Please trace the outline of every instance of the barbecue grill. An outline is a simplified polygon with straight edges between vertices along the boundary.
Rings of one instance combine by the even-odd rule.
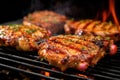
[[[115,80],[120,79],[120,63],[119,59],[120,55],[120,45],[118,45],[118,51],[116,55],[112,56],[107,55],[102,59],[98,62],[98,64],[93,67],[89,67],[85,72],[78,71],[78,70],[71,69],[65,70],[67,71],[62,72],[57,68],[51,65],[47,62],[39,58],[38,53],[36,52],[25,52],[19,51],[9,47],[0,47],[0,80],[15,80],[13,79],[21,80],[25,79],[26,80],[89,80],[106,79]],[[10,22],[3,24],[9,24],[18,23],[18,24],[22,22],[22,19],[19,20]],[[49,75],[44,75],[47,73],[49,73]]]
[[[118,45],[118,51],[116,55],[112,56],[107,55],[102,59],[98,62],[98,64],[93,67],[89,67],[85,72],[77,71],[79,70],[69,69],[63,72],[61,72],[58,68],[51,65],[47,62],[39,58],[39,57],[37,54],[37,52],[26,52],[18,51],[12,48],[4,47],[0,47],[0,80],[99,80],[104,79],[115,80],[119,80],[120,78],[120,58],[119,60],[120,54],[120,45]],[[51,9],[57,12],[59,12],[67,15],[71,17],[85,18],[92,18],[96,16],[94,14],[92,15],[87,15],[89,14],[89,10],[88,9],[88,13],[84,12],[83,10],[83,12],[84,15],[78,16],[77,14],[81,13],[76,11],[72,11],[75,13],[72,13],[66,10],[68,8],[59,7],[60,8],[54,7],[53,9],[53,4],[50,5],[46,6],[48,7],[42,6],[41,5],[39,9],[45,9],[49,7],[52,7]],[[18,20],[6,23],[3,24],[11,24],[18,23],[16,24],[22,23],[22,19],[18,19]],[[38,6],[34,6],[38,3],[35,4],[36,1],[34,0],[32,0],[34,3],[31,8],[32,10],[30,11],[38,10]],[[65,2],[66,4],[66,5],[62,5],[65,7],[67,5],[67,7],[69,7],[69,3]],[[93,7],[86,7],[91,9],[90,10],[92,10],[94,7],[92,6]],[[69,2],[73,1],[75,0],[66,0]],[[51,4],[52,2],[54,3],[54,0],[53,0],[51,0]],[[61,9],[65,10],[62,13]],[[95,7],[96,9],[99,7],[97,5],[97,8]],[[95,13],[93,12],[95,11],[91,11],[91,12]],[[88,1],[89,3],[89,0],[85,0]],[[96,0],[91,0],[94,1]],[[99,3],[98,1],[96,2]],[[66,14],[69,13],[71,14]],[[50,75],[45,75],[48,74]],[[47,2],[46,4],[48,4]],[[86,13],[85,15],[84,13]],[[100,1],[102,0],[99,0]]]
[[[54,80],[58,79],[67,80],[82,80],[86,79],[86,80],[103,79],[108,79],[115,80],[120,79],[120,75],[119,77],[120,71],[120,60],[119,62],[120,53],[118,49],[118,53],[114,56],[113,57],[107,56],[104,58],[93,68],[90,67],[86,72],[82,72],[70,69],[64,72],[62,72],[58,70],[54,67],[47,63],[48,62],[40,61],[40,60],[37,55],[33,55],[38,53],[34,52],[32,53],[26,52],[22,52],[11,49],[10,48],[0,47],[0,71],[1,69],[0,75],[0,79],[4,79],[9,80],[9,77],[11,77],[11,80],[12,80],[12,76],[17,78],[19,79],[21,78],[19,73],[20,73],[27,76],[26,77],[30,78],[30,80],[50,79]],[[50,74],[50,76],[46,76],[41,72],[49,72]],[[6,74],[2,72],[3,69],[8,70],[9,73],[7,74]],[[7,71],[5,72],[7,73]],[[12,75],[9,75],[10,74]]]

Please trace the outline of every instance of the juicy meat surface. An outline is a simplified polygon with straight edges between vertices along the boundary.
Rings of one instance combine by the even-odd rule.
[[[24,17],[23,24],[29,24],[27,25],[32,24],[33,24],[44,28],[51,31],[52,34],[58,34],[63,32],[64,30],[64,25],[66,20],[67,20],[66,16],[63,15],[52,11],[45,10],[43,11],[36,11],[32,13],[31,13]]]
[[[117,26],[111,23],[103,22],[99,21],[95,20],[97,21],[93,20],[88,20],[90,19],[86,20],[81,20],[77,21],[71,20],[67,21],[67,22],[64,27],[66,34],[74,34],[81,35],[81,31],[92,33],[96,35],[104,36],[108,36],[112,37],[113,40],[118,41],[120,36],[120,30],[119,26]]]
[[[91,41],[95,41],[95,36],[93,39],[90,35],[88,39],[88,37],[84,36],[85,37],[87,38],[82,39],[84,38],[81,37],[76,35],[57,35],[59,36],[54,36],[50,37],[47,41],[40,44],[40,51],[39,49],[38,53],[41,59],[42,58],[43,58],[50,63],[50,64],[55,66],[59,68],[63,71],[67,69],[68,68],[72,68],[77,69],[81,71],[85,71],[89,66],[94,66],[100,59],[104,57],[105,54],[106,56],[105,46],[101,42],[101,45],[103,45],[102,47],[98,46],[100,44],[95,44],[95,43]],[[96,38],[96,40],[98,40],[101,38]],[[110,42],[109,44],[111,44]]]
[[[18,50],[29,51],[38,50],[38,42],[40,42],[40,40],[44,39],[49,37],[49,35],[48,31],[37,26],[33,25],[27,26],[29,25],[19,25],[15,24],[13,25],[4,25],[0,26],[0,46],[14,47],[15,48]]]

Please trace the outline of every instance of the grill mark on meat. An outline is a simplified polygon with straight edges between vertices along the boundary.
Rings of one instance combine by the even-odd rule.
[[[106,32],[110,33],[112,30],[115,31],[112,29],[114,29],[116,28],[112,25],[107,24],[105,27],[106,27]],[[110,36],[111,36],[111,35],[110,34]]]
[[[101,28],[105,31],[106,31],[108,26],[110,26],[110,24],[104,23],[104,24]]]
[[[62,45],[62,46],[65,46],[80,51],[82,53],[80,54],[80,58],[82,60],[83,59],[83,60],[85,59],[87,62],[89,59],[91,59],[92,55],[88,54],[91,53],[91,48],[92,48],[92,50],[94,49],[91,46],[85,44],[80,44],[80,42],[85,42],[81,40],[81,41],[79,41],[79,44],[77,43],[75,44],[74,40],[72,43],[71,41],[62,38],[58,38],[56,40],[53,40],[55,42]],[[63,43],[66,40],[66,42],[65,43]],[[74,43],[74,44],[73,43]],[[82,47],[81,47],[82,46]],[[84,58],[84,59],[83,58]]]
[[[62,49],[57,47],[56,48],[54,43],[54,46],[49,43],[48,42],[48,46],[47,50],[50,50],[57,53],[66,54],[66,52]]]
[[[101,36],[97,36],[87,35],[83,35],[79,36],[75,35],[70,36],[72,35],[68,35],[64,36],[57,36],[57,38],[63,38],[71,40],[75,42],[79,41],[80,40],[88,41],[92,42],[98,40],[102,40],[100,41],[104,40]],[[52,39],[54,40],[54,36]],[[99,37],[101,38],[96,38]]]
[[[40,57],[45,57],[48,62],[53,65],[60,68],[63,71],[67,69],[68,68],[75,68],[75,69],[83,63],[86,63],[90,66],[94,66],[105,54],[105,50],[104,52],[103,48],[98,47],[97,45],[89,41],[81,40],[80,41],[79,36],[76,36],[76,38],[74,34],[74,36],[72,35],[66,36],[68,35],[63,36],[65,35],[61,35],[57,36],[53,36],[48,39],[43,45],[41,43],[40,47],[41,45],[41,50],[39,50],[38,55],[39,53]],[[73,37],[69,38],[67,38],[71,36],[73,36]]]
[[[80,46],[80,45],[78,45],[77,43],[75,44],[75,42],[74,41],[71,42],[70,39],[58,38],[56,40],[53,40],[53,42],[63,45],[63,46],[66,46],[66,47],[72,48],[72,49],[75,49],[81,52],[83,52],[83,50],[79,48],[78,46]],[[82,46],[86,47],[85,45]],[[85,53],[85,51],[84,52]],[[73,44],[74,43],[74,44]],[[78,45],[78,46],[77,46]],[[77,47],[76,46],[77,46]],[[87,52],[86,53],[87,53]]]
[[[50,41],[52,41],[56,42],[64,46],[69,47],[73,49],[75,49],[84,53],[87,53],[91,52],[91,48],[94,49],[90,46],[89,45],[95,46],[93,43],[82,40],[81,40],[77,37],[76,37],[69,39],[65,37],[63,38],[61,38],[62,36],[59,37],[58,36],[56,40],[56,38],[52,38],[52,40],[50,38]],[[72,40],[71,41],[71,39],[72,39]],[[76,39],[76,40],[75,41],[75,39]],[[65,41],[66,41],[66,42],[65,43]],[[64,42],[64,43],[63,44],[63,42]],[[73,43],[74,43],[74,44],[73,45]],[[97,45],[96,44],[96,46],[97,46]],[[82,46],[82,47],[81,48],[81,46]],[[86,50],[85,51],[85,49],[86,49]],[[87,51],[88,52],[86,52],[86,51]]]
[[[76,47],[70,46],[69,44],[67,45],[61,43],[63,42],[58,42],[56,43],[52,42],[48,42],[49,46],[47,50],[48,51],[50,51],[54,52],[58,54],[58,53],[61,54],[65,54],[69,56],[72,54],[71,52],[69,52],[70,49],[71,51],[72,49],[73,54],[75,50],[76,54],[80,55],[76,58],[81,59],[79,60],[83,62],[84,61],[89,61],[94,55],[95,54],[92,55],[88,53],[92,53],[93,48],[90,46],[86,46],[80,44],[79,45],[80,47]],[[67,60],[66,59],[66,58],[64,58],[63,57],[62,62],[64,65],[66,62],[64,62],[64,59],[65,59],[65,60],[68,61],[68,58]],[[83,47],[84,46],[84,50],[83,48],[80,48],[81,46]],[[65,50],[63,50],[64,47]],[[47,53],[51,54],[49,52]],[[53,46],[54,43],[54,48]],[[72,55],[71,57],[73,57]],[[57,46],[57,44],[58,44],[58,45]],[[86,50],[85,51],[85,49],[86,49]],[[94,48],[94,50],[95,50],[95,49]],[[73,50],[74,50],[74,51],[73,52]],[[98,52],[97,51],[97,53],[98,53]]]
[[[108,25],[105,23],[100,22],[102,23],[98,26],[100,28],[98,29],[103,29],[105,25]]]
[[[62,45],[58,43],[56,43],[49,41],[48,43],[49,47],[48,51],[51,51],[55,53],[56,55],[56,52],[59,56],[61,54],[65,54],[67,57],[66,59],[66,57],[61,60],[61,63],[64,64],[68,61],[69,61],[69,56],[74,57],[72,56],[71,56],[73,52],[74,53],[77,55],[78,54],[80,56],[76,56],[77,58],[76,59],[81,59],[79,60],[86,61],[87,59],[87,57],[84,57],[83,59],[83,54],[81,54],[81,52],[74,49],[71,49],[70,47]],[[51,46],[54,45],[56,47]],[[74,61],[75,59],[75,58],[73,59]],[[64,49],[63,50],[63,48],[64,48]],[[71,53],[71,52],[72,52],[72,53]],[[58,53],[59,53],[59,54],[58,54]]]
[[[69,35],[65,35],[67,36],[62,37],[64,36],[57,36],[57,39],[61,39],[62,39],[62,40],[67,39],[65,40],[66,42],[71,41],[75,43],[78,43],[78,45],[80,41],[78,40],[82,40],[91,42],[95,44],[99,47],[102,48],[106,47],[106,46],[105,44],[104,46],[104,42],[107,42],[109,44],[107,45],[108,47],[110,43],[111,45],[111,41],[114,41],[112,40],[111,39],[112,38],[108,37],[109,39],[107,40],[104,38],[100,36],[88,35],[80,35],[82,36],[72,35],[73,36]],[[55,41],[56,39],[56,38],[52,37],[54,38],[51,39]],[[64,38],[65,39],[63,39],[63,38]],[[65,42],[65,44],[66,44],[66,43]],[[72,44],[72,43],[71,42],[71,44]],[[69,45],[70,45],[70,44],[69,43]],[[86,46],[87,46],[87,45],[86,44]]]
[[[109,33],[110,31],[113,32],[114,30],[114,34],[111,35],[116,35],[116,34],[120,35],[120,31],[117,30],[119,30],[117,26],[111,25],[110,29],[109,27]]]
[[[105,39],[101,37],[101,39],[98,39],[96,38],[101,36],[94,36],[82,35],[83,36],[79,36],[78,39],[76,37],[78,36],[72,36],[72,37],[68,36],[69,37],[65,36],[68,38],[72,39],[73,38],[74,38],[74,41],[76,38],[76,41],[81,39],[82,40],[88,41],[94,43],[101,48],[105,46],[103,44],[104,40],[107,41]],[[108,42],[109,42],[109,41],[108,40]]]
[[[79,24],[78,27],[78,28],[83,29],[83,30],[87,28],[87,26],[93,22],[94,21],[89,20],[91,21],[85,21],[84,23],[84,21]]]
[[[109,24],[105,25],[107,26],[103,26],[107,29],[105,30],[109,32],[109,30],[111,30],[113,26]]]
[[[19,50],[27,51],[38,50],[37,40],[38,42],[41,38],[42,39],[46,38],[50,35],[46,33],[48,33],[47,30],[41,28],[33,25],[27,26],[29,25],[19,25],[15,24],[17,25],[4,25],[0,26],[0,46],[9,46],[14,47]]]
[[[64,46],[58,43],[56,43],[52,41],[48,41],[49,47],[49,48],[53,50],[54,48],[56,52],[62,52],[63,54],[63,51],[65,55],[66,54],[71,53],[67,51],[73,50],[71,49],[70,47]],[[75,52],[80,53],[76,50],[74,50]],[[52,46],[53,44],[54,46],[55,47]],[[64,49],[63,50],[63,48],[64,48]]]
[[[94,27],[95,29],[97,25],[100,24],[100,21],[92,21],[91,23],[86,26],[87,27],[82,29],[90,30],[90,31],[94,30]]]
[[[81,20],[79,21],[73,21],[69,22],[69,20],[67,24],[66,22],[64,29],[65,27],[66,34],[72,34],[81,35],[81,31],[83,34],[85,31],[85,34],[90,33],[95,34],[93,35],[98,35],[103,37],[110,36],[108,37],[115,36],[117,34],[119,35],[117,37],[113,37],[111,38],[115,41],[118,41],[119,39],[120,30],[119,26],[117,26],[113,24],[107,23],[109,22],[105,22],[90,20]],[[78,25],[75,25],[76,24]],[[72,32],[73,31],[75,32]]]

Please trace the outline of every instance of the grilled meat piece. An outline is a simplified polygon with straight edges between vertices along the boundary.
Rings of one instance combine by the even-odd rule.
[[[105,48],[105,51],[111,55],[113,55],[117,53],[117,45],[114,44],[114,40],[112,40],[112,38],[108,36],[104,37],[91,34],[92,33],[87,33],[83,32],[80,36],[74,35],[70,36],[72,35],[67,35],[68,40],[69,39],[76,38],[76,37],[80,39],[81,40],[88,41],[93,43],[102,48]]]
[[[39,49],[38,53],[40,57],[40,58],[44,58],[46,60],[51,64],[59,68],[63,71],[67,69],[67,68],[71,68],[78,69],[81,71],[85,71],[89,66],[93,66],[102,58],[103,58],[106,53],[105,48],[105,47],[109,47],[108,46],[113,43],[110,41],[107,42],[109,43],[105,45],[107,46],[105,46],[102,42],[100,45],[102,45],[101,47],[97,45],[99,45],[94,43],[95,39],[97,41],[97,40],[102,41],[102,39],[98,38],[94,39],[96,38],[92,36],[87,37],[85,36],[81,37],[76,35],[57,35],[59,36],[54,36],[50,37],[47,41],[40,44],[40,51]],[[83,39],[83,37],[86,37],[86,38]]]
[[[32,13],[27,15],[27,16],[24,17],[23,24],[27,24],[28,25],[33,24],[44,28],[51,31],[52,34],[58,34],[63,32],[64,30],[64,26],[65,22],[67,19],[64,15],[56,13],[57,12],[50,11],[44,10],[46,11],[36,11]]]
[[[96,35],[104,36],[108,36],[112,38],[112,39],[116,41],[120,40],[119,38],[120,36],[120,31],[119,27],[113,24],[105,22],[90,20],[82,20],[78,21],[71,20],[67,21],[67,22],[64,27],[66,34],[76,34],[81,35],[81,33],[82,31],[92,33]]]
[[[50,36],[48,31],[37,26],[33,25],[27,26],[29,25],[24,25],[20,24],[22,25],[18,24],[20,25],[14,24],[16,25],[4,25],[0,26],[0,46],[4,46],[13,47],[17,49],[18,50],[29,51],[38,50],[38,42],[39,42],[43,39],[48,38]]]

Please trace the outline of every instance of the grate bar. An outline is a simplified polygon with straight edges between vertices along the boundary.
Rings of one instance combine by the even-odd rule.
[[[55,80],[59,80],[57,78],[49,77],[36,73],[28,71],[18,68],[4,64],[0,63],[0,66],[6,68],[8,68],[15,71],[23,72],[30,75],[40,77],[47,79]]]
[[[20,59],[19,60],[27,61],[31,63],[37,63],[42,64],[46,66],[51,66],[49,64],[39,61],[27,58],[23,56],[22,57],[20,56],[8,54],[2,53],[0,51],[0,55],[1,55],[11,58],[15,58],[16,60]]]
[[[119,70],[113,69],[109,69],[106,67],[104,67],[104,68],[100,66],[101,67],[97,67],[97,69],[103,70],[110,73],[115,73],[116,76],[118,74],[119,77],[120,71]]]
[[[72,75],[73,74],[69,75],[71,74],[66,74],[62,72],[51,70],[51,69],[38,66],[36,66],[32,64],[33,65],[19,61],[16,61],[16,59],[12,59],[3,57],[0,57],[0,60],[3,61],[3,60],[6,61],[11,62],[25,66],[32,68],[34,68],[38,70],[40,70],[49,71],[49,72],[61,75],[68,77],[71,77],[81,79],[86,79],[80,76]],[[25,59],[28,60],[30,59]],[[15,55],[14,57],[16,57]],[[20,56],[19,58],[21,58]],[[9,54],[9,56],[10,56],[10,55]],[[12,56],[13,58],[13,55]],[[22,57],[22,59],[23,59],[23,58]]]
[[[34,55],[30,55],[23,53],[25,54],[12,50],[14,51],[10,50],[9,52],[9,49],[5,50],[4,50],[0,48],[0,65],[1,67],[16,71],[17,71],[27,74],[34,76],[41,77],[47,79],[51,79],[55,80],[57,79],[61,79],[61,76],[63,76],[65,80],[74,79],[88,80],[90,79],[90,80],[95,78],[95,79],[99,78],[104,79],[110,79],[115,80],[120,79],[119,75],[120,73],[120,67],[119,63],[120,61],[117,60],[119,60],[119,56],[120,56],[118,53],[117,56],[111,58],[110,56],[109,58],[109,56],[101,60],[94,68],[89,68],[92,69],[85,72],[79,72],[79,71],[76,73],[84,74],[88,76],[91,76],[87,78],[86,77],[78,76],[70,72],[71,73],[66,72],[62,72],[57,70],[52,70],[53,66],[52,66],[49,64],[45,62],[43,62],[39,60],[39,56]],[[16,65],[20,65],[28,67],[28,68],[33,69],[39,71],[45,71],[55,74],[59,75],[57,76],[50,76],[48,77],[39,73],[35,71],[36,72],[32,71],[28,71],[18,68],[11,64],[6,64],[8,63],[14,63]],[[69,79],[67,78],[68,76],[69,78]],[[41,67],[44,66],[46,67]],[[92,75],[92,78],[90,78],[91,77]]]
[[[114,80],[119,80],[120,78],[116,78],[108,76],[95,73],[96,74],[92,74],[93,76],[97,76],[95,78],[96,80],[99,79],[97,80],[101,79]]]

